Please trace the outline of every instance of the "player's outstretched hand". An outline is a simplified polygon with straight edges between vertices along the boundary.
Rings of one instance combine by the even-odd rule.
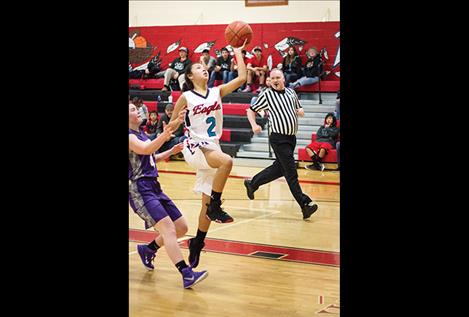
[[[163,133],[162,133],[164,136],[166,140],[167,141],[171,139],[171,135],[173,134],[174,130],[172,126],[170,125],[165,125],[163,129]]]
[[[241,46],[237,48],[233,48],[234,52],[236,53],[237,51],[242,52],[242,51],[244,48],[246,44],[247,40],[246,38],[245,40],[242,46]]]
[[[184,143],[182,142],[180,143],[179,143],[173,146],[171,150],[171,155],[173,155],[179,153],[183,150],[184,146]]]

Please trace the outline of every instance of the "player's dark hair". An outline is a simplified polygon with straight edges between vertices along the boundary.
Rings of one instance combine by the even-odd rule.
[[[183,86],[183,91],[186,91],[194,89],[194,85],[192,81],[189,79],[188,75],[192,75],[192,66],[195,64],[191,64],[187,69],[185,72],[184,77],[185,75],[185,83]]]

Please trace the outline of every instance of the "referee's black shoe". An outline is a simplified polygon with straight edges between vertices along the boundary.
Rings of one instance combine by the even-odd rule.
[[[254,193],[255,191],[251,185],[251,181],[246,179],[245,181],[244,179],[244,184],[246,188],[247,192],[247,195],[250,200],[253,200],[254,198]]]
[[[303,219],[304,220],[309,219],[312,214],[315,213],[319,206],[312,201],[307,204],[306,204],[302,207]]]

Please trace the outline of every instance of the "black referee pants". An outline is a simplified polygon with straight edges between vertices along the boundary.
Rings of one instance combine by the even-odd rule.
[[[290,190],[298,204],[302,207],[311,201],[311,198],[303,193],[299,183],[294,156],[294,151],[296,144],[296,136],[292,136],[275,133],[272,133],[269,138],[271,145],[276,157],[276,159],[272,165],[266,168],[254,176],[251,181],[251,185],[255,191],[261,186],[274,180],[284,175]]]

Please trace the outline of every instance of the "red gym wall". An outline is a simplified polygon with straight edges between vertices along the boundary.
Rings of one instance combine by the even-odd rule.
[[[216,41],[210,50],[212,56],[215,56],[215,50],[219,50],[225,45],[224,32],[227,25],[211,25],[169,26],[135,27],[129,27],[129,38],[133,38],[136,48],[129,51],[129,60],[134,68],[148,61],[160,51],[161,65],[165,69],[174,58],[179,57],[178,48],[185,45],[189,50],[189,58],[193,61],[198,61],[200,54],[193,51],[202,43]],[[273,68],[284,59],[274,46],[287,37],[292,37],[305,42],[302,51],[298,50],[301,45],[294,45],[305,62],[305,52],[309,47],[314,46],[319,50],[325,46],[329,58],[326,64],[326,70],[330,70],[334,62],[341,41],[334,36],[340,29],[340,22],[300,22],[296,23],[272,23],[250,24],[253,31],[253,39],[246,49],[250,52],[254,46],[261,46],[265,58],[272,54]],[[179,46],[171,52],[167,53],[168,47],[180,40]],[[332,73],[325,80],[340,80],[337,76]],[[267,43],[268,49],[263,45]],[[339,71],[338,67],[333,71]]]

